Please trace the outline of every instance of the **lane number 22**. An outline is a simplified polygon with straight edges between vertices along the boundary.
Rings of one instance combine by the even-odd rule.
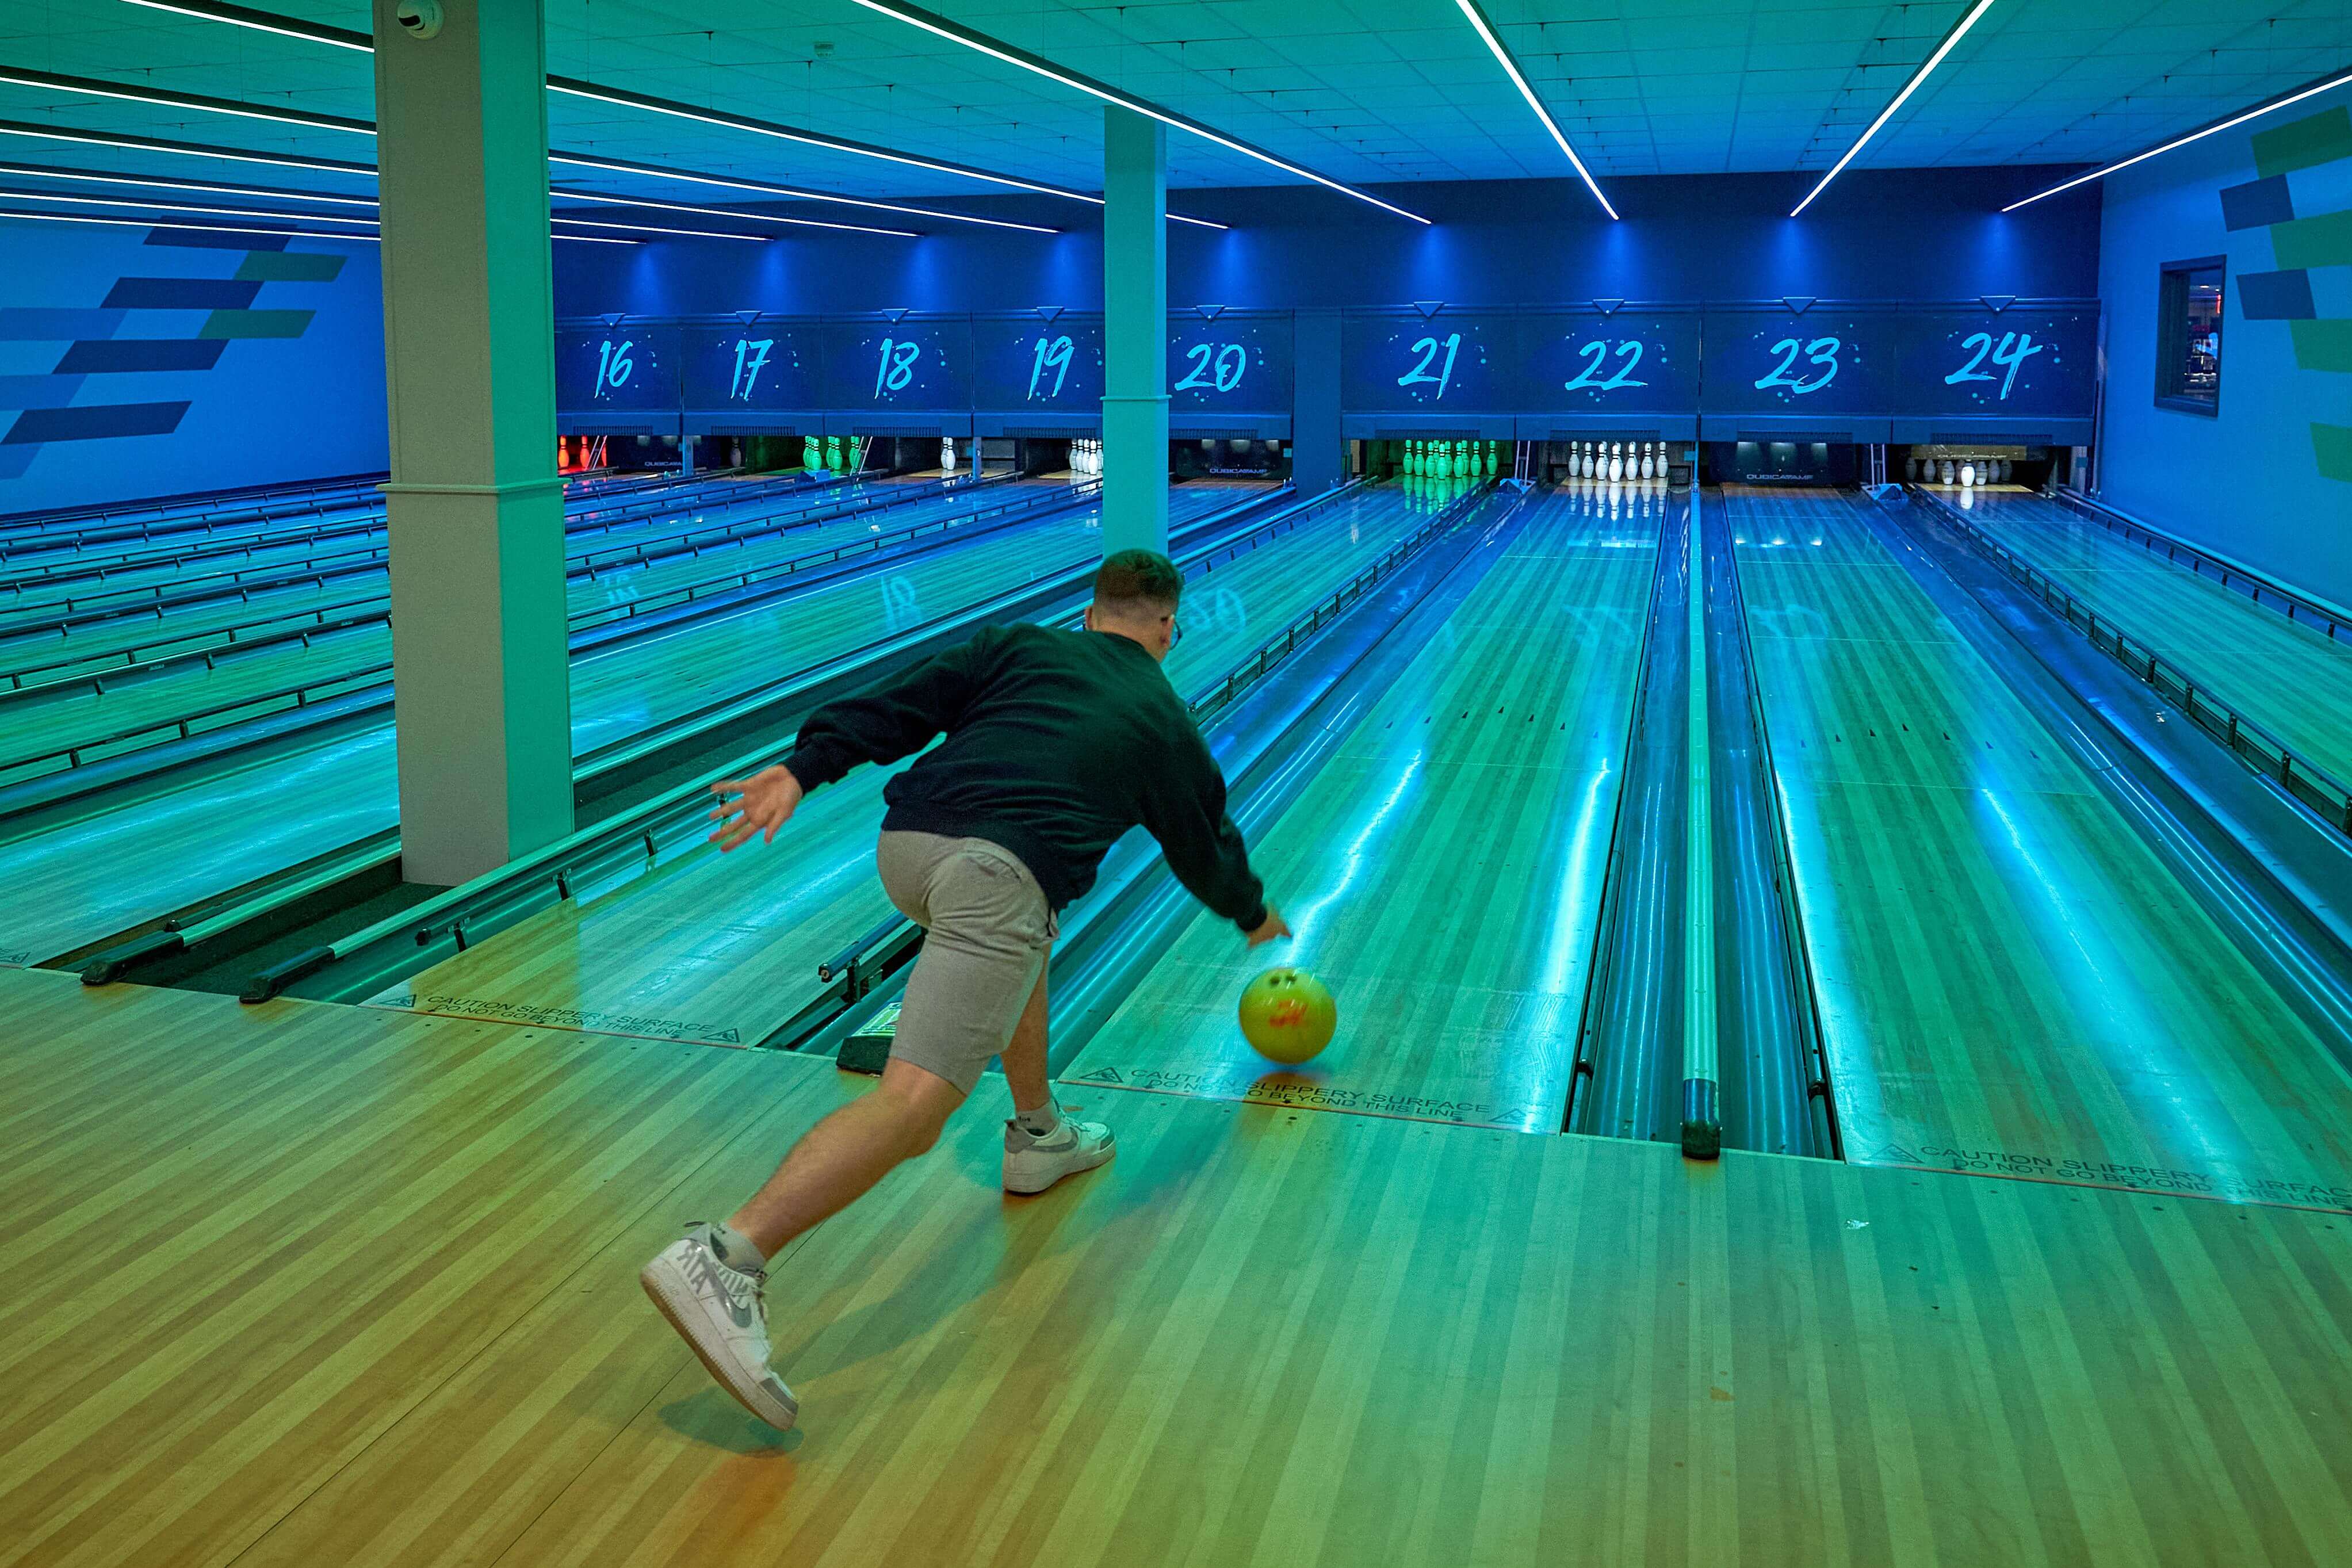
[[[1643,358],[1644,344],[1637,339],[1613,342],[1605,340],[1587,342],[1575,352],[1586,358],[1587,363],[1576,376],[1564,384],[1565,390],[1590,389],[1602,391],[1647,385],[1646,382],[1632,379],[1632,373]],[[1597,379],[1603,364],[1613,352],[1623,361],[1607,379]]]

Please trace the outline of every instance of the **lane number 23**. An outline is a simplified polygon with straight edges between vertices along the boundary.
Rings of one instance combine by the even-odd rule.
[[[1781,356],[1773,369],[1752,384],[1759,390],[1785,387],[1797,396],[1821,390],[1832,382],[1840,367],[1841,339],[1826,336],[1802,343],[1796,338],[1784,338],[1774,344],[1771,352]],[[1809,364],[1821,368],[1821,374],[1813,379],[1791,378],[1789,374],[1801,353]]]

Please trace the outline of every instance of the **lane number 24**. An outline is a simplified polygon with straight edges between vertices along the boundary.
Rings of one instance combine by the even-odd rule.
[[[2004,332],[1996,347],[1990,333],[1979,331],[1969,334],[1961,345],[1976,351],[1965,365],[1944,378],[1946,385],[1996,379],[1990,373],[1978,370],[1989,356],[1994,365],[2006,367],[1998,400],[2007,400],[2019,367],[2032,355],[2042,353],[2048,345],[2035,343],[2029,333]]]

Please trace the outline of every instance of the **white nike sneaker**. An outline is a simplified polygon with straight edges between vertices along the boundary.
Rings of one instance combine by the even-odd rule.
[[[1066,1175],[1095,1168],[1109,1161],[1116,1152],[1113,1131],[1105,1123],[1076,1121],[1064,1115],[1054,1131],[1042,1138],[1032,1135],[1014,1120],[1007,1120],[1003,1166],[1003,1186],[1011,1193],[1028,1194],[1042,1193]]]
[[[710,1245],[708,1223],[689,1225],[687,1234],[641,1268],[640,1280],[649,1298],[697,1355],[717,1382],[754,1415],[779,1430],[790,1430],[797,1417],[797,1399],[770,1367],[771,1346],[766,1328],[763,1292],[765,1272],[743,1272],[722,1262]]]

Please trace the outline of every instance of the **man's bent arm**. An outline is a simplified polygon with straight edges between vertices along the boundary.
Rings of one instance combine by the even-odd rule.
[[[1225,813],[1226,784],[1205,743],[1195,738],[1164,784],[1153,791],[1144,826],[1160,844],[1169,864],[1185,888],[1212,910],[1233,921],[1245,935],[1255,931],[1268,919],[1262,883],[1251,869],[1242,835]]]
[[[989,631],[920,662],[874,689],[823,706],[803,723],[786,765],[805,792],[836,781],[860,762],[887,763],[914,753],[960,720],[980,687],[987,661]]]

